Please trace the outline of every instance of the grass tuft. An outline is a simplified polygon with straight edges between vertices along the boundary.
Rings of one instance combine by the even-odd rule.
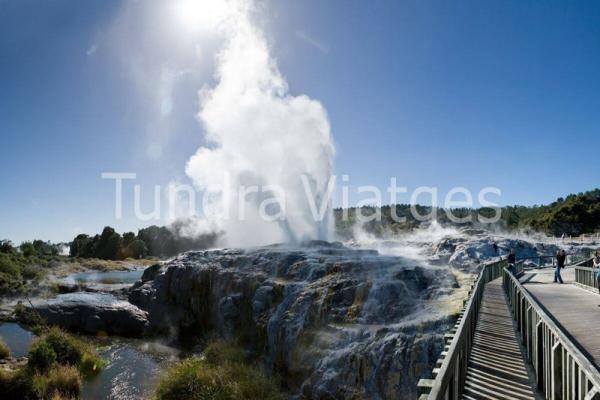
[[[203,354],[207,362],[213,365],[236,364],[246,363],[247,359],[242,349],[241,348],[226,341],[219,340],[210,343],[204,350]]]
[[[159,383],[155,393],[155,400],[280,400],[286,398],[274,381],[262,373],[258,367],[247,361],[243,351],[238,347],[227,342],[215,342],[206,347],[204,359],[192,357],[182,361],[166,371]]]
[[[44,399],[57,398],[79,398],[82,390],[82,381],[79,372],[75,366],[59,365],[49,370],[46,375],[41,375],[39,374],[33,377],[34,386],[39,397]]]
[[[41,351],[36,349],[41,346],[44,353],[50,353],[46,350],[49,349],[55,354],[55,362],[60,365],[73,366],[77,367],[84,377],[89,377],[95,375],[103,369],[105,365],[104,361],[100,358],[94,349],[89,344],[66,332],[56,327],[52,327],[42,336],[32,345],[32,350]],[[42,358],[40,367],[47,366]],[[30,353],[30,365],[34,366],[31,361],[31,350]],[[44,371],[45,369],[41,368],[36,368]]]
[[[5,359],[9,357],[10,357],[10,349],[8,346],[0,336],[0,359]]]
[[[28,366],[33,370],[38,372],[43,373],[49,370],[55,364],[57,359],[57,355],[53,348],[46,342],[42,340],[37,340],[39,341],[34,342],[30,348],[29,353]]]

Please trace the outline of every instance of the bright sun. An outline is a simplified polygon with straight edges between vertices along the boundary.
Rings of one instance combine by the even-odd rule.
[[[210,30],[215,28],[226,16],[230,1],[226,0],[178,0],[174,3],[177,19],[185,29],[195,32],[201,30]]]

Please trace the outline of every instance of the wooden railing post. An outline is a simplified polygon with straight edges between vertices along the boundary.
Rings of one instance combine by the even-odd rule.
[[[562,348],[561,343],[557,341],[552,348],[551,357],[551,361],[552,395],[551,400],[562,400],[563,396],[562,397],[563,384],[562,380],[563,376],[562,353]]]
[[[536,374],[537,386],[539,390],[543,391],[545,383],[544,374],[545,370],[544,365],[544,350],[543,352],[544,345],[543,340],[544,342],[543,321],[538,321],[536,328],[536,357],[537,361],[535,366],[536,368]]]

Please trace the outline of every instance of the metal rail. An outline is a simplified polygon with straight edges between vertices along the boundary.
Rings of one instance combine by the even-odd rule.
[[[570,340],[522,285],[517,278],[504,269],[503,274],[503,283],[521,339],[526,350],[526,357],[534,368],[537,386],[546,399],[559,399],[596,400],[600,399],[600,373],[597,369]]]
[[[523,262],[528,261],[532,263],[537,265],[538,267],[553,266],[556,264],[556,256],[552,255],[541,255],[543,256],[527,257],[521,257],[517,258],[517,261],[519,261]]]
[[[523,257],[517,258],[517,262],[523,262],[528,261],[536,265],[540,268],[545,267],[556,266],[556,255],[540,255],[542,256],[528,257]],[[573,255],[567,254],[566,264],[569,265],[577,264],[583,261],[586,261],[590,259],[590,257],[586,255]]]
[[[517,263],[510,272],[505,259],[484,265],[475,283],[471,289],[469,297],[457,323],[451,334],[445,336],[445,347],[434,371],[434,379],[420,379],[418,386],[418,394],[420,400],[453,400],[462,398],[468,366],[468,359],[472,346],[484,288],[487,283],[501,276],[513,317],[525,349],[527,361],[534,367],[537,387],[547,399],[600,400],[600,373],[561,330],[552,319],[522,285],[517,278],[523,272],[523,263]]]
[[[465,306],[456,325],[454,334],[447,336],[445,348],[438,363],[439,368],[434,369],[435,379],[420,379],[418,386],[419,398],[434,400],[448,399],[449,400],[462,398],[468,365],[468,358],[472,345],[485,284],[501,276],[503,270],[507,265],[506,259],[485,264],[480,272],[476,281],[471,290]]]
[[[598,289],[598,282],[596,278],[598,270],[593,267],[593,259],[590,259],[579,263],[574,266],[575,274],[575,282],[581,285]]]

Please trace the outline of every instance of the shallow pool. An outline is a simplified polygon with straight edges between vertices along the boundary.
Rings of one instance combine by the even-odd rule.
[[[141,278],[144,269],[133,269],[135,270],[117,271],[91,271],[73,274],[63,278],[63,282],[70,284],[95,283],[110,284],[132,284]]]
[[[29,347],[34,337],[32,333],[24,329],[16,323],[8,322],[0,323],[0,336],[6,343],[10,349],[12,357],[22,357],[27,355]]]

